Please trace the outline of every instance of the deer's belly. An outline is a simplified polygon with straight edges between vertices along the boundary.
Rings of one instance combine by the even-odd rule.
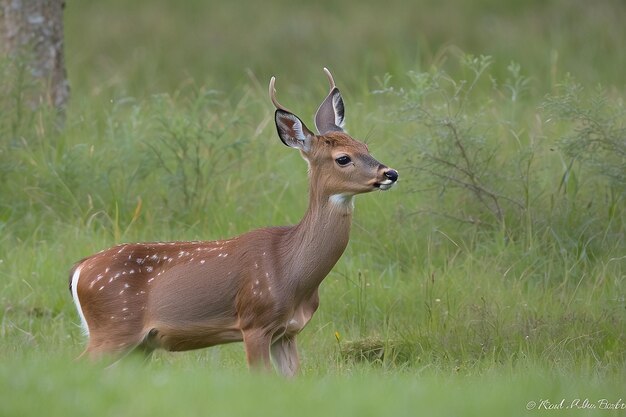
[[[149,343],[155,347],[171,351],[183,351],[203,348],[226,343],[238,342],[243,340],[241,332],[237,326],[235,321],[225,321],[211,320],[213,321],[202,323],[178,323],[174,325],[166,323],[157,323],[151,326],[150,337]]]

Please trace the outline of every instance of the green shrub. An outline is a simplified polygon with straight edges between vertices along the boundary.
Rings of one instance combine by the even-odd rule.
[[[399,98],[400,103],[396,118],[407,125],[407,164],[411,170],[410,187],[425,196],[426,205],[415,212],[441,217],[440,226],[450,222],[448,231],[458,228],[459,223],[470,224],[475,232],[494,231],[502,234],[506,240],[521,241],[529,247],[539,244],[573,259],[585,259],[594,252],[611,253],[624,243],[624,187],[626,175],[626,139],[623,103],[600,90],[589,96],[573,81],[566,82],[556,94],[548,96],[543,103],[534,103],[529,93],[532,81],[523,75],[519,65],[512,63],[508,66],[509,76],[501,81],[491,71],[493,60],[487,56],[461,55],[458,72],[466,76],[458,80],[439,67],[426,72],[409,72],[411,84],[408,88],[396,88],[385,78],[381,91]],[[475,239],[466,233],[464,241]],[[495,236],[488,232],[485,237],[490,240]]]

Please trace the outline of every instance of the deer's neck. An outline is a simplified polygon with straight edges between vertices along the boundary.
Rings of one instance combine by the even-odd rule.
[[[353,196],[331,195],[319,193],[311,186],[308,209],[300,223],[293,227],[290,231],[285,250],[289,254],[285,258],[288,263],[286,268],[290,277],[294,280],[293,284],[297,292],[305,297],[314,292],[342,255],[348,243],[353,209]]]

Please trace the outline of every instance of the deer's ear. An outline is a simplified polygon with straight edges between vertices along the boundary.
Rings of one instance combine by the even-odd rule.
[[[299,149],[306,153],[310,150],[312,138],[315,136],[298,117],[291,113],[280,109],[277,109],[275,113],[275,121],[279,137],[284,144],[290,147]]]
[[[324,71],[329,81],[330,87],[329,93],[318,109],[315,116],[315,124],[320,136],[332,131],[343,131],[344,127],[345,108],[341,94],[336,86],[333,76],[327,68],[323,68]]]
[[[345,111],[342,97],[339,91],[336,87],[333,87],[328,95],[317,110],[315,117],[315,124],[319,134],[323,135],[331,131],[343,131],[344,123],[344,115]]]

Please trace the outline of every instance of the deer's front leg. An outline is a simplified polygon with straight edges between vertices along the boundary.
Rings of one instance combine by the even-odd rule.
[[[243,340],[245,348],[248,365],[250,369],[271,371],[272,367],[270,357],[270,353],[271,335],[267,335],[266,331],[255,329],[254,329],[243,332]]]
[[[284,336],[274,342],[271,346],[271,354],[276,366],[281,374],[287,377],[292,377],[297,374],[299,367],[299,358],[297,350],[296,337],[295,335],[291,336]]]

